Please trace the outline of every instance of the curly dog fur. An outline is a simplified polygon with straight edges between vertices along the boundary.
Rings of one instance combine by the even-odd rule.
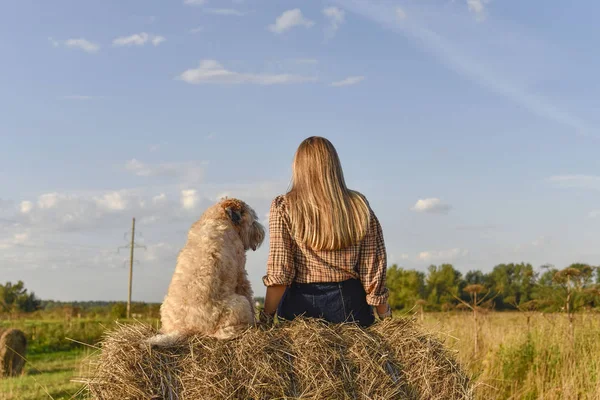
[[[161,307],[161,334],[149,339],[150,344],[164,346],[176,343],[184,337],[197,334],[223,339],[235,337],[242,330],[255,323],[255,310],[252,290],[245,267],[247,249],[255,250],[262,244],[265,234],[264,228],[258,221],[255,211],[240,199],[224,199],[206,210],[198,221],[194,223],[189,231],[186,245],[179,253],[175,270],[168,292]]]

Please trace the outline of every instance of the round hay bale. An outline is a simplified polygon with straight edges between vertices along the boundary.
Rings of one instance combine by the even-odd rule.
[[[0,334],[0,377],[19,376],[24,368],[27,343],[25,334],[21,331],[17,329],[9,329]]]
[[[468,376],[439,341],[417,329],[411,320],[395,319],[376,324],[371,328],[363,329],[353,324],[329,324],[314,320],[299,319],[267,328],[251,328],[234,340],[224,341],[203,337],[195,337],[178,346],[167,348],[151,348],[142,342],[157,333],[151,326],[143,324],[121,325],[104,338],[95,371],[86,381],[92,398],[106,400],[119,399],[209,399],[213,400],[224,399],[413,399],[448,400],[473,398],[473,386]]]

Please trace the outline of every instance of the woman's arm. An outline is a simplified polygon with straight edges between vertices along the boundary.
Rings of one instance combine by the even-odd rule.
[[[269,241],[270,245],[267,266],[267,273],[263,278],[263,282],[267,288],[265,299],[264,313],[272,317],[276,313],[277,308],[286,289],[293,281],[295,276],[294,251],[295,244],[289,230],[287,221],[282,212],[282,198],[278,197],[272,202],[269,217]]]
[[[367,303],[375,308],[380,317],[389,317],[388,292],[386,287],[387,255],[381,226],[375,214],[371,211],[371,218],[370,225],[361,250],[362,255],[359,265],[359,275],[367,296]]]
[[[276,313],[278,307],[282,297],[288,287],[284,285],[276,285],[267,287],[264,306],[264,311],[267,315],[272,316]]]

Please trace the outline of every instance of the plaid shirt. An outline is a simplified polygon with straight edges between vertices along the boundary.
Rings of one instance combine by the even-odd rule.
[[[291,232],[284,196],[278,196],[271,204],[269,223],[270,233],[270,248],[267,266],[267,274],[263,278],[264,286],[283,285],[289,286],[293,282],[301,283],[338,282],[354,278],[360,280],[367,294],[367,303],[374,306],[384,304],[388,297],[388,291],[385,285],[387,256],[381,226],[373,211],[370,212],[370,221],[368,231],[362,241],[356,244],[340,250],[330,251],[315,251],[304,244],[296,241]]]

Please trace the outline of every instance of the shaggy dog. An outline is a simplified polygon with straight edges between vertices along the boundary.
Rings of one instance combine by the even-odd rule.
[[[265,234],[264,228],[258,221],[255,211],[241,200],[229,198],[221,201],[206,210],[198,221],[194,223],[189,231],[186,246],[179,252],[175,272],[160,310],[161,314],[161,334],[149,339],[148,343],[152,345],[166,346],[174,344],[184,337],[197,334],[223,339],[232,338],[249,326],[255,324],[255,310],[252,290],[245,267],[247,249],[255,250],[262,244]]]

